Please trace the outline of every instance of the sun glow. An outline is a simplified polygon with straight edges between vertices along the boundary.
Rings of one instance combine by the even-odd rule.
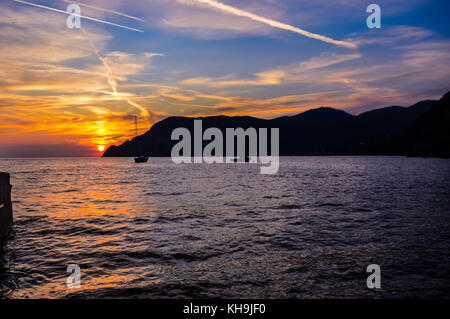
[[[98,151],[104,151],[105,147],[102,145],[100,145],[96,148],[98,148]]]

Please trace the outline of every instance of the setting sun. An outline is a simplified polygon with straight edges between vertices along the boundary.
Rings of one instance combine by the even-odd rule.
[[[101,145],[98,146],[98,151],[104,151],[105,147]]]

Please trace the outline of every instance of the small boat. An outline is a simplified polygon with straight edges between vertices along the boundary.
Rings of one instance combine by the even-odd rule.
[[[140,155],[139,156],[135,156],[134,159],[136,163],[145,163],[147,162],[149,158],[148,156]]]
[[[138,155],[134,157],[135,163],[146,163],[148,161],[149,157],[144,155],[145,154],[138,154]],[[138,135],[137,122],[137,116],[135,116],[135,126],[136,136]]]

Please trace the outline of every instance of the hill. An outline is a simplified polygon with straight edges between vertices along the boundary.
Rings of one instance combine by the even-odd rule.
[[[357,115],[352,115],[341,110],[325,107],[314,109],[292,116],[288,116],[267,120],[246,116],[231,117],[227,116],[216,116],[196,118],[186,117],[169,117],[155,124],[149,131],[126,142],[119,146],[111,146],[104,152],[103,157],[130,157],[140,153],[152,156],[170,156],[172,147],[178,141],[171,141],[171,134],[174,129],[180,127],[188,128],[192,134],[194,119],[202,119],[204,130],[210,127],[216,127],[225,132],[225,128],[269,128],[276,127],[280,128],[280,156],[309,155],[388,155],[439,156],[448,154],[448,147],[446,152],[440,150],[448,145],[449,129],[449,110],[448,101],[450,96],[448,92],[440,101],[423,101],[408,107],[394,106],[377,109]]]

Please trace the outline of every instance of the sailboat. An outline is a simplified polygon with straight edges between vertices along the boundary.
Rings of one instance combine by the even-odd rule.
[[[145,154],[136,154],[138,155],[134,157],[135,163],[146,163],[148,161],[149,157],[144,155]],[[136,136],[138,135],[137,122],[137,116],[135,116],[135,126]]]

